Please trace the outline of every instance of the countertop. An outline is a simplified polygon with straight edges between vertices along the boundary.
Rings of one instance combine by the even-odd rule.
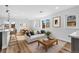
[[[74,33],[68,35],[70,36],[68,37],[79,38],[79,31],[75,31],[77,32],[72,32]]]
[[[7,32],[11,30],[8,29],[4,29],[6,30],[1,29],[0,32]]]

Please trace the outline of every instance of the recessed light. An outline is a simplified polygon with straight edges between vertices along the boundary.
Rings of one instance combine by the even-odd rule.
[[[43,11],[40,11],[40,13],[43,13]]]
[[[57,9],[59,9],[58,5],[56,8]]]

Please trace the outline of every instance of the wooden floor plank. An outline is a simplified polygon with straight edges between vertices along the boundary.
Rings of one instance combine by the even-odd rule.
[[[37,42],[32,44],[29,44],[26,41],[23,36],[18,36],[19,38],[18,39],[13,39],[14,38],[10,39],[8,48],[5,51],[3,50],[4,53],[32,53],[34,51],[36,52],[38,50]],[[70,44],[68,42],[67,45],[63,46],[66,47],[66,48],[63,49],[62,47],[62,50],[59,51],[60,53],[65,53],[71,51],[69,49],[70,49]],[[62,41],[60,41],[61,43]],[[34,46],[33,48],[32,46]],[[68,47],[69,49],[67,49]],[[68,51],[65,51],[68,50]],[[36,45],[36,46],[35,45]],[[36,49],[36,50],[35,50]],[[65,49],[66,49],[66,50]],[[33,51],[32,50],[33,50]]]

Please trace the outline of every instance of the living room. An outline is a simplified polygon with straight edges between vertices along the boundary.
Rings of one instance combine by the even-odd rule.
[[[5,38],[3,38],[2,39],[2,45],[1,43],[2,48],[1,52],[8,53],[69,53],[73,52],[71,50],[71,39],[72,35],[69,35],[79,30],[78,26],[79,28],[78,20],[79,16],[78,12],[79,14],[79,6],[75,5],[77,6],[71,5],[0,5],[1,12],[0,16],[1,14],[0,20],[1,18],[0,23],[0,28],[2,33],[4,33],[4,37],[6,36],[6,39],[8,36],[8,38],[5,42]],[[47,47],[48,45],[47,43],[49,43],[48,39],[54,39],[54,43],[51,47]],[[45,42],[46,44],[45,45],[43,41],[41,44],[41,41],[39,40],[44,40]],[[5,29],[5,32],[1,30]],[[15,48],[17,47],[19,46],[19,48]],[[30,33],[30,34],[28,33],[29,31]],[[47,36],[51,35],[50,36],[50,37]],[[6,31],[6,35],[5,34]],[[49,45],[50,46],[52,44]]]

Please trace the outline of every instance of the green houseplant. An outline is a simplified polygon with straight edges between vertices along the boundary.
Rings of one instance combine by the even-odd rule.
[[[45,35],[47,36],[48,39],[49,37],[51,33],[52,32],[47,31],[46,33],[45,31]]]

